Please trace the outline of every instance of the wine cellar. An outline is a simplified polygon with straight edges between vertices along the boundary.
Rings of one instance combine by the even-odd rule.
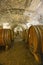
[[[0,65],[43,65],[43,0],[0,0]]]

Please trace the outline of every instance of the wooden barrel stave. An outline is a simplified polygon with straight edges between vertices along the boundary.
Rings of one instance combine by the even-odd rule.
[[[30,27],[28,35],[29,34],[28,41],[30,45],[32,42],[34,46],[36,46],[36,47],[41,47],[39,49],[37,48],[36,52],[38,50],[40,50],[40,52],[43,52],[42,50],[43,50],[43,29],[42,26],[37,25],[37,26],[32,26]],[[35,38],[37,38],[37,40]],[[30,35],[32,35],[30,36]],[[30,38],[30,37],[32,37]],[[32,32],[32,33],[31,33]],[[35,37],[36,36],[36,37]],[[32,39],[31,39],[32,38]],[[36,42],[37,41],[37,42]],[[36,45],[37,44],[37,45]],[[35,48],[35,47],[34,48]]]
[[[4,33],[3,29],[0,29],[0,46],[5,44],[4,43],[4,41],[3,43],[4,39]]]
[[[43,26],[38,26],[39,31],[40,35],[40,42],[41,40],[40,44],[40,49],[42,54],[43,52]]]
[[[14,38],[14,34],[13,33],[12,35],[13,31],[9,29],[0,29],[0,46],[8,46],[6,45],[10,46]]]
[[[42,26],[40,25],[35,25],[37,26],[32,26],[29,28],[28,35],[29,33],[28,39],[29,49],[32,49],[30,50],[34,56],[36,60],[40,63],[41,61],[41,55],[39,54],[43,54],[43,24]],[[32,45],[33,49],[31,48],[31,45],[32,43],[33,47]]]
[[[39,41],[38,31],[36,27],[31,27],[29,30],[29,34],[28,32],[29,36],[28,39],[29,37],[28,41],[29,39],[29,48],[32,48],[30,46],[32,45],[33,46],[33,50],[29,50],[33,53],[37,52],[37,47],[39,42],[38,39]],[[31,34],[31,32],[32,32],[32,33]],[[35,37],[35,38],[34,39],[34,37]]]
[[[4,39],[5,37],[4,41],[6,45],[10,45],[11,41],[11,31],[9,30],[4,30]]]

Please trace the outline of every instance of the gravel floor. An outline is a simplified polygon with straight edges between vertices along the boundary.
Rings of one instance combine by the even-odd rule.
[[[28,47],[27,49],[27,44],[23,41],[16,41],[18,40],[14,41],[14,43],[13,47],[6,51],[4,51],[0,52],[0,65],[38,65],[38,64],[35,60],[32,54],[30,53]]]

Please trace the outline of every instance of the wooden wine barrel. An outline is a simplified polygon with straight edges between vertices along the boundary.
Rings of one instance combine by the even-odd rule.
[[[33,54],[34,54],[36,59],[39,61],[39,57],[42,52],[43,55],[43,25],[35,25],[37,26],[32,26],[29,28],[28,35],[28,40],[29,48],[32,53]]]
[[[23,34],[23,38],[26,43],[27,43],[28,35],[28,29],[26,29],[25,31],[24,29],[22,36]]]
[[[12,30],[8,29],[0,29],[0,46],[6,46],[6,47],[11,45],[11,44],[14,39],[14,34]]]

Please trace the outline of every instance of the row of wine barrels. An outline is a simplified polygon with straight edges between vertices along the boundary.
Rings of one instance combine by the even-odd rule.
[[[14,32],[12,30],[8,29],[0,29],[0,46],[6,46],[6,47],[11,45],[11,44],[14,39]]]
[[[32,54],[34,54],[35,57],[38,62],[40,61],[41,57],[40,53],[41,54],[43,54],[43,25],[33,25],[35,26],[30,26],[28,33],[28,40],[29,50],[30,50]]]
[[[28,34],[28,29],[24,30],[22,36],[23,34],[23,39],[27,44]]]

